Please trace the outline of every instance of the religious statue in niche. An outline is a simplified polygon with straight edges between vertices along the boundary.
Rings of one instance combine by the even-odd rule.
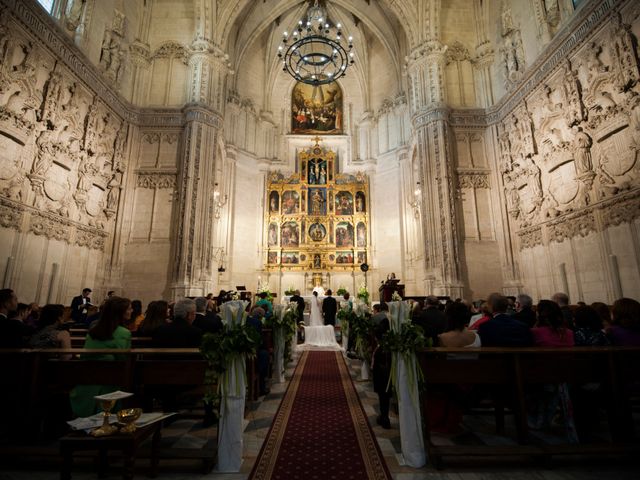
[[[366,245],[366,230],[365,226],[363,222],[359,222],[357,225],[356,231],[357,243],[357,247],[365,247]]]
[[[299,196],[298,192],[294,191],[284,191],[282,196],[282,200],[283,214],[295,214],[299,212],[300,204]]]
[[[353,198],[351,193],[346,191],[341,191],[336,194],[335,200],[335,211],[336,215],[353,215]]]
[[[357,253],[357,263],[360,264],[366,263],[366,252],[362,252],[362,251]]]
[[[576,172],[579,177],[585,174],[592,173],[592,166],[591,151],[592,141],[588,134],[585,133],[581,127],[575,126],[573,127],[574,137],[573,143],[574,149],[574,157],[576,169]]]
[[[321,188],[310,188],[308,195],[309,201],[309,205],[308,212],[314,215],[326,215],[326,194],[325,189]]]
[[[313,223],[309,228],[309,236],[312,240],[316,242],[321,241],[326,237],[326,229],[323,224],[317,223]]]
[[[339,222],[336,227],[336,247],[353,247],[354,243],[354,232],[353,225],[348,222]]]
[[[630,25],[624,23],[623,19],[619,11],[612,16],[611,31],[611,43],[610,50],[614,66],[614,76],[616,85],[620,91],[626,91],[637,85],[640,72],[634,36]]]
[[[291,221],[283,224],[281,231],[281,247],[295,247],[299,246],[299,234],[297,222]]]
[[[326,160],[316,159],[311,159],[308,164],[308,184],[313,185],[325,185],[327,182],[327,169]]]
[[[278,192],[274,191],[273,190],[270,194],[269,201],[269,209],[270,213],[278,213],[279,209],[279,196]]]
[[[320,269],[321,267],[321,255],[319,254],[314,254],[313,264],[313,268],[316,269]]]
[[[326,85],[313,86],[298,82],[292,92],[292,133],[297,134],[341,134],[343,129],[342,123],[343,113],[342,91],[337,82]]]
[[[86,0],[72,0],[67,3],[65,14],[65,26],[68,30],[72,32],[76,30],[79,25],[80,25]]]
[[[359,191],[356,194],[356,212],[359,213],[364,213],[366,212],[365,201],[365,196],[363,192]]]
[[[268,245],[271,246],[276,246],[277,244],[277,224],[273,223],[269,223],[268,234]]]

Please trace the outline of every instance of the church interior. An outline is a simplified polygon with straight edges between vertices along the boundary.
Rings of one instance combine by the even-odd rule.
[[[640,262],[638,226],[638,97],[637,8],[635,2],[519,1],[384,1],[326,2],[327,13],[353,40],[354,63],[343,78],[323,88],[322,101],[332,105],[337,94],[340,113],[332,131],[295,125],[296,97],[313,103],[312,92],[293,91],[297,81],[283,71],[277,54],[283,31],[294,27],[310,5],[300,1],[53,1],[45,2],[4,2],[2,25],[2,143],[0,267],[6,285],[36,302],[66,302],[88,284],[102,297],[111,289],[145,301],[233,290],[239,284],[254,292],[260,280],[281,296],[290,286],[310,294],[316,272],[325,288],[344,286],[353,291],[364,282],[357,255],[370,266],[367,283],[376,286],[392,271],[403,280],[408,295],[436,294],[479,300],[494,290],[513,295],[524,291],[537,300],[563,290],[575,302],[612,301],[623,296],[640,297]],[[268,184],[274,175],[299,175],[299,155],[317,144],[335,156],[335,173],[367,178],[366,249],[346,248],[351,269],[336,262],[336,250],[308,248],[300,267],[291,266],[279,243],[269,249]],[[313,253],[321,254],[321,268],[313,268]],[[275,218],[281,234],[284,218]]]
[[[625,0],[0,0],[0,272],[3,289],[11,289],[22,303],[70,305],[75,299],[88,288],[96,306],[111,295],[140,300],[144,311],[150,302],[173,302],[231,292],[234,301],[255,299],[263,291],[284,309],[295,292],[305,300],[307,327],[313,293],[350,292],[354,304],[436,297],[442,301],[477,302],[498,293],[506,297],[526,296],[534,305],[562,291],[571,307],[640,297],[640,1]],[[349,359],[313,351],[293,352],[298,365],[279,366],[288,383],[277,383],[250,414],[262,433],[244,440],[254,461],[276,429],[278,415],[294,390],[305,392],[305,379],[321,361],[340,378],[367,378],[367,358]],[[379,423],[353,436],[379,454],[363,460],[367,478],[428,478],[435,473],[411,468],[401,424],[392,415],[392,436]],[[357,382],[346,393],[345,419],[361,408],[374,419],[374,388]],[[268,478],[283,465],[255,462],[236,478]],[[352,350],[344,326],[335,330],[345,354]],[[408,463],[388,463],[401,449]],[[506,427],[519,430],[517,413]],[[580,479],[580,468],[564,474]]]

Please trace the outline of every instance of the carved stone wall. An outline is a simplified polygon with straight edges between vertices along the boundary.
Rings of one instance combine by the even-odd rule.
[[[30,286],[23,293],[47,300],[66,300],[67,295],[80,288],[85,281],[94,282],[88,267],[101,261],[118,212],[122,179],[126,172],[126,152],[129,123],[109,107],[84,80],[78,77],[44,45],[3,9],[0,24],[0,199],[2,211],[2,226],[15,233],[3,232],[0,264],[8,283],[19,289],[21,285]],[[55,291],[44,292],[41,277],[60,256],[77,258],[77,262],[64,264],[64,274],[69,281],[60,283]],[[10,270],[12,264],[21,266],[25,271]],[[27,253],[40,250],[39,255],[32,258]],[[24,267],[33,261],[32,268]]]
[[[508,212],[509,231],[520,251],[524,288],[542,297],[556,290],[569,289],[573,300],[610,301],[621,295],[640,297],[638,263],[615,263],[615,257],[630,257],[638,240],[637,224],[640,213],[640,120],[640,60],[637,49],[640,18],[632,3],[611,1],[594,8],[577,30],[566,38],[565,45],[571,45],[562,59],[553,56],[539,68],[546,68],[546,75],[537,83],[527,82],[516,92],[519,102],[507,101],[500,110],[496,129],[497,161],[501,183],[501,198]],[[618,232],[620,242],[611,243],[612,227],[622,224],[631,227]],[[576,242],[580,239],[587,241],[578,251]],[[565,274],[559,275],[558,265],[562,262]],[[591,25],[591,35],[585,33],[584,25]],[[591,266],[584,261],[588,256]],[[594,28],[601,21],[601,28]]]

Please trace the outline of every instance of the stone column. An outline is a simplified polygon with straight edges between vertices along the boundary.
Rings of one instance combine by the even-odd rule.
[[[217,267],[214,256],[217,223],[216,218],[219,199],[215,198],[217,189],[216,171],[222,162],[221,153],[218,147],[223,127],[222,107],[225,94],[225,83],[228,70],[225,56],[214,46],[203,40],[196,40],[192,46],[193,53],[190,59],[191,79],[189,102],[184,109],[185,125],[182,141],[176,204],[174,219],[175,230],[173,243],[172,290],[174,298],[204,295],[213,290]]]
[[[495,60],[495,55],[490,43],[488,42],[477,45],[473,65],[476,73],[475,77],[477,90],[479,94],[478,99],[483,107],[491,107],[495,102],[492,80],[492,74],[491,69]]]
[[[450,145],[449,110],[444,103],[444,72],[446,47],[436,40],[431,40],[412,50],[409,58],[408,69],[412,123],[420,166],[421,183],[424,187],[422,196],[420,213],[424,232],[426,274],[425,285],[432,284],[434,291],[428,293],[461,297],[463,292],[459,263],[458,214],[456,210],[454,179],[454,161]]]

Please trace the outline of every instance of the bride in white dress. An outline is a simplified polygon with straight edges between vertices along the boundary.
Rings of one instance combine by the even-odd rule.
[[[322,302],[318,296],[318,292],[314,291],[312,297],[310,301],[310,313],[309,326],[315,327],[324,325],[322,314]]]
[[[302,348],[320,348],[334,350],[339,350],[342,348],[336,343],[335,332],[333,326],[324,324],[322,313],[322,305],[323,301],[319,292],[314,290],[313,295],[310,300],[310,311],[309,324],[305,329],[305,341]]]

